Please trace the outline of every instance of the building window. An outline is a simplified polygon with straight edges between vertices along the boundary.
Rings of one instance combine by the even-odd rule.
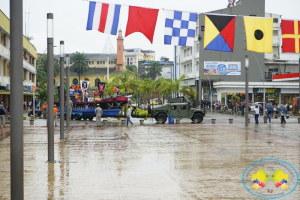
[[[274,23],[278,23],[278,18],[274,18],[273,21]]]
[[[199,61],[196,61],[196,70],[198,73],[199,69]]]
[[[97,65],[99,65],[99,61],[97,61]]]
[[[197,43],[196,46],[196,52],[199,52],[200,43]]]
[[[94,61],[92,61],[93,66],[94,65]]]
[[[91,61],[89,61],[89,65],[91,65]]]
[[[190,48],[188,48],[187,51],[187,56],[190,56]]]
[[[186,49],[184,49],[184,57],[186,57]]]
[[[129,58],[127,58],[127,65],[129,65]]]
[[[201,26],[201,31],[205,31],[205,26]]]
[[[186,74],[187,73],[186,69],[186,65],[184,65],[184,73]]]
[[[114,64],[116,64],[116,61],[114,61]]]
[[[78,79],[76,78],[75,77],[72,81],[73,84],[76,85],[78,84]]]

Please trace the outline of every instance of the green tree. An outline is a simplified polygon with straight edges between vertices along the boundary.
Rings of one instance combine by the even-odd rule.
[[[136,75],[137,73],[137,67],[134,65],[128,65],[127,64],[126,69],[130,71],[135,72]]]
[[[139,78],[143,80],[147,78],[147,74],[144,72],[140,74]]]
[[[180,88],[179,92],[184,95],[187,96],[188,99],[192,100],[192,102],[193,102],[197,94],[196,90],[192,87],[190,86],[184,86]]]
[[[119,85],[120,93],[126,93],[131,92],[129,85],[132,78],[133,80],[135,76],[135,72],[129,70],[125,70],[121,72],[115,72],[110,76],[113,77],[112,82]]]
[[[75,72],[77,72],[77,73],[79,77],[79,82],[80,80],[80,75],[81,75],[86,71],[89,69],[89,64],[88,66],[87,61],[88,59],[84,53],[76,52],[71,56],[70,63],[71,61],[71,67],[70,69]]]
[[[186,75],[185,74],[181,75],[178,79],[176,77],[174,81],[172,81],[172,92],[175,92],[177,95],[179,92],[181,83],[184,78],[186,78]]]
[[[37,83],[42,85],[43,84],[47,84],[47,55],[42,55],[37,61]],[[58,76],[60,72],[60,65],[57,58],[54,57],[54,77]]]
[[[162,68],[161,64],[157,61],[150,61],[148,69],[147,67],[146,70],[148,73],[148,78],[152,78],[150,79],[155,80],[157,76],[161,76]]]

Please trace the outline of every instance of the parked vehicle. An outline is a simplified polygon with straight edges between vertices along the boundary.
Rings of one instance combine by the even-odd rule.
[[[155,108],[151,109],[151,107],[148,107],[148,113],[151,113],[151,115],[156,121],[161,120],[164,124],[169,116],[174,116],[174,119],[183,118],[189,118],[193,121],[194,119],[198,119],[198,123],[202,122],[205,115],[204,111],[202,109],[192,108],[192,105],[188,98],[184,97],[172,98],[170,98],[170,102],[165,104],[156,106]]]

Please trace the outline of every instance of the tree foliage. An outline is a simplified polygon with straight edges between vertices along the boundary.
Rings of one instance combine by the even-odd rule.
[[[47,55],[42,55],[37,61],[37,83],[40,84],[47,84]],[[60,65],[57,58],[54,57],[54,77],[58,76],[60,73]]]
[[[84,53],[76,52],[71,56],[70,60],[71,66],[71,68],[70,69],[78,74],[79,78],[79,82],[80,80],[80,75],[81,75],[86,71],[89,69],[89,65],[87,63],[88,59]]]
[[[147,67],[146,69],[148,77],[149,78],[153,80],[157,79],[156,78],[156,77],[161,76],[162,68],[161,64],[157,61],[150,61],[148,69]]]

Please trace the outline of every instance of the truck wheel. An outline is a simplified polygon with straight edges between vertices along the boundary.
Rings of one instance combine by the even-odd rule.
[[[193,122],[194,119],[198,119],[198,122],[196,123],[201,123],[203,120],[203,115],[199,114],[201,113],[196,113],[192,119]]]
[[[80,120],[81,118],[79,114],[75,114],[75,120]]]
[[[161,119],[163,124],[164,123],[165,123],[167,119],[167,116],[163,113],[159,113],[156,118],[157,121]]]

